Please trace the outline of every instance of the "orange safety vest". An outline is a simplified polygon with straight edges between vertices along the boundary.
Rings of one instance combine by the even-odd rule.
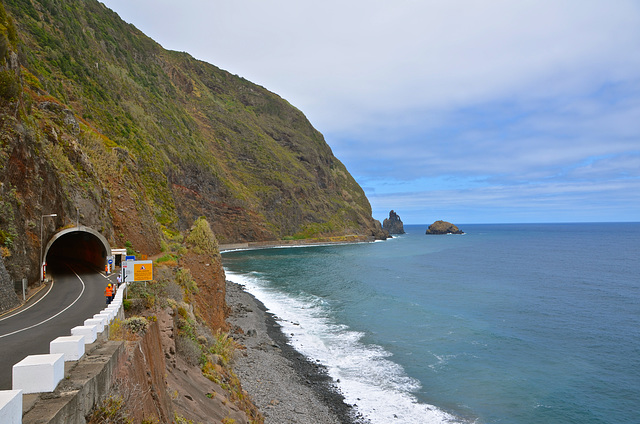
[[[108,285],[105,290],[105,297],[111,297],[113,295],[113,291],[112,287],[108,287]]]

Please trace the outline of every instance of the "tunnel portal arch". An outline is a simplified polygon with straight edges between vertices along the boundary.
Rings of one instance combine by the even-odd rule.
[[[45,248],[43,257],[46,264],[49,259],[60,259],[58,258],[77,260],[87,262],[95,265],[98,269],[102,270],[107,262],[107,257],[111,256],[111,248],[109,243],[105,237],[97,231],[89,227],[83,226],[78,226],[65,229],[53,235]]]

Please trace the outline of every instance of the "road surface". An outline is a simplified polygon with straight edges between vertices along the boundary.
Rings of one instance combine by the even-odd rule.
[[[103,275],[85,265],[78,263],[69,263],[52,270],[53,282],[39,298],[36,302],[30,302],[18,311],[0,318],[0,390],[8,390],[12,388],[12,366],[30,354],[49,354],[49,342],[60,336],[69,336],[71,328],[83,324],[84,320],[90,318],[106,306],[104,291],[107,281]]]

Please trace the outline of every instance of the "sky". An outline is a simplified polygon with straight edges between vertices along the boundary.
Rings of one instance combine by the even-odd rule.
[[[372,206],[373,216],[381,221],[394,209],[405,224],[428,224],[440,219],[456,223],[581,222],[640,221],[640,0],[322,0],[230,0],[103,0],[104,4],[167,49],[185,52],[273,91],[303,112],[365,191]]]

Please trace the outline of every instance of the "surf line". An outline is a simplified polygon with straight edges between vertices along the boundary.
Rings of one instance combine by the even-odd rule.
[[[80,299],[84,292],[86,287],[84,282],[81,277],[77,274],[75,270],[70,268],[80,281],[82,285],[82,289],[80,293],[76,299],[70,304],[65,308],[54,315],[40,322],[24,328],[11,332],[6,334],[0,335],[0,339],[9,336],[31,329],[43,324],[55,318],[73,306]],[[47,293],[47,294],[51,291],[51,287]],[[43,299],[42,298],[38,300],[38,302]],[[53,282],[51,286],[53,288]],[[43,298],[47,295],[45,294]],[[35,303],[32,305],[31,306],[35,305]]]

